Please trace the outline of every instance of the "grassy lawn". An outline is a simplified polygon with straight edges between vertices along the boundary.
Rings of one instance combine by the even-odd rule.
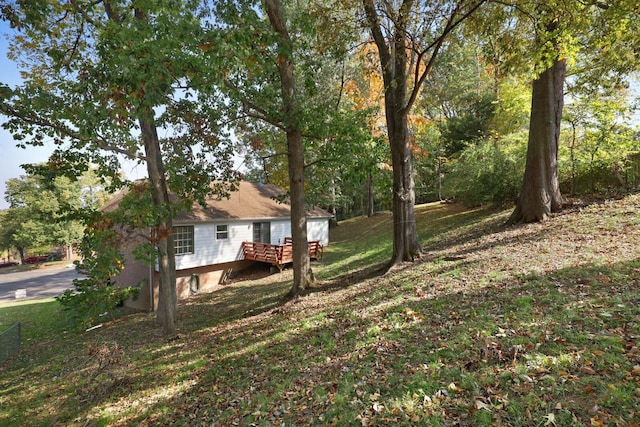
[[[151,313],[121,313],[90,332],[75,332],[55,301],[26,301],[19,305],[0,305],[0,325],[23,321],[23,347],[19,355],[0,367],[0,426],[75,425],[79,426],[172,425],[215,426],[382,425],[637,426],[640,418],[640,355],[637,342],[640,335],[640,196],[634,196],[572,208],[545,223],[503,228],[510,211],[469,210],[457,205],[431,204],[417,207],[419,236],[425,250],[423,259],[382,276],[373,273],[391,254],[391,214],[347,220],[334,230],[322,261],[312,266],[321,283],[302,298],[284,303],[281,298],[291,286],[291,271],[257,280],[235,282],[217,293],[197,296],[179,304],[179,339],[168,342],[158,332]]]
[[[34,264],[30,264],[22,265],[20,264],[15,266],[7,267],[0,268],[0,274],[20,272],[23,271],[28,271],[38,269],[43,269],[62,268],[72,263],[66,259],[62,261],[48,261]]]

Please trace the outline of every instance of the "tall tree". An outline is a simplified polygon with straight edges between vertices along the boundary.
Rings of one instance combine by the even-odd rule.
[[[212,29],[203,48],[207,52],[217,48],[228,53],[221,71],[220,86],[229,98],[231,106],[237,110],[237,125],[257,129],[264,133],[264,125],[272,132],[284,136],[290,198],[294,262],[294,281],[288,296],[294,296],[314,282],[314,278],[307,250],[305,170],[308,165],[305,160],[305,146],[315,141],[325,141],[332,121],[335,117],[335,99],[339,90],[329,94],[321,90],[320,77],[331,59],[345,54],[338,44],[330,46],[317,36],[316,30],[322,16],[318,9],[324,10],[321,2],[283,3],[276,0],[254,1],[224,1],[215,3],[216,21],[212,23]],[[263,145],[263,141],[254,141],[255,145]],[[254,121],[261,121],[261,125],[250,124]]]
[[[19,138],[29,138],[28,143],[36,145],[51,137],[59,145],[68,144],[56,152],[57,166],[62,172],[75,173],[90,161],[98,166],[98,172],[113,178],[114,184],[125,184],[119,179],[120,156],[146,164],[154,206],[152,219],[146,224],[151,230],[160,276],[160,287],[157,319],[165,335],[176,335],[176,313],[175,266],[171,219],[178,210],[190,207],[192,200],[203,200],[206,193],[219,188],[210,186],[211,179],[228,176],[217,172],[216,167],[228,172],[228,154],[218,135],[217,98],[201,89],[202,76],[207,74],[198,45],[202,28],[197,13],[198,2],[151,1],[72,1],[1,3],[3,17],[9,21],[17,32],[12,48],[15,59],[22,62],[26,78],[24,84],[15,89],[3,88],[0,111],[11,118],[5,126]],[[179,204],[173,204],[169,198],[169,187],[178,196]],[[159,128],[171,136],[165,142],[158,139]]]
[[[538,30],[536,40],[537,45],[549,44],[551,61],[532,82],[532,98],[529,129],[529,137],[525,171],[522,188],[514,211],[508,223],[543,221],[550,213],[562,210],[562,198],[558,178],[558,156],[560,132],[564,101],[564,84],[566,76],[566,59],[561,56],[560,41],[556,35],[560,28],[560,22],[551,10],[539,13],[543,16],[552,16],[550,20],[542,19],[540,24],[536,26]]]
[[[432,67],[437,56],[449,34],[482,5],[486,0],[447,2],[404,0],[400,2],[384,0],[362,0],[366,24],[377,47],[385,91],[385,113],[393,170],[393,254],[390,262],[391,266],[407,261],[412,261],[421,255],[421,247],[417,237],[414,208],[415,201],[414,176],[408,126],[408,116]]]
[[[561,210],[563,201],[558,183],[558,148],[564,101],[564,85],[567,73],[567,60],[573,61],[582,51],[596,49],[606,61],[598,62],[600,73],[623,72],[638,67],[637,52],[637,38],[639,21],[636,1],[622,0],[613,3],[589,2],[567,2],[536,4],[532,10],[526,10],[529,5],[523,4],[519,11],[525,11],[526,19],[531,21],[535,36],[535,77],[532,83],[532,100],[526,168],[521,193],[515,208],[508,222],[512,223],[542,221],[551,213]],[[619,43],[622,38],[631,43]]]
[[[46,165],[24,165],[27,173],[19,178],[9,179],[6,183],[6,200],[10,206],[0,222],[1,233],[4,244],[14,246],[20,254],[22,262],[24,262],[25,251],[44,246],[69,246],[79,243],[82,237],[83,227],[81,221],[74,216],[78,209],[83,206],[90,210],[99,208],[83,196],[83,184],[95,184],[95,177],[91,177],[90,173],[85,174],[82,180],[73,180],[63,176],[48,176],[40,172],[46,172]]]
[[[39,247],[47,243],[46,225],[29,217],[30,212],[27,207],[6,208],[0,217],[0,238],[2,241],[2,249],[8,250],[14,248],[18,251],[21,263],[25,263],[25,254],[28,249]]]
[[[291,200],[291,224],[293,244],[293,256],[294,282],[289,296],[296,296],[300,289],[304,289],[315,281],[311,267],[308,251],[307,226],[305,204],[304,173],[304,147],[301,123],[297,120],[300,115],[300,107],[296,87],[295,71],[292,55],[292,41],[284,19],[279,0],[265,0],[265,8],[271,26],[278,36],[276,44],[279,53],[277,59],[277,68],[280,79],[284,129],[286,135],[288,159],[289,185]]]

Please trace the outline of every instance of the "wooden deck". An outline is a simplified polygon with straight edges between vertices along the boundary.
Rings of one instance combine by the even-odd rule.
[[[269,263],[277,267],[281,271],[285,264],[293,262],[293,248],[291,238],[285,238],[285,243],[280,245],[257,242],[243,242],[242,249],[243,255],[245,260],[251,260],[260,262]],[[322,258],[323,246],[319,241],[308,241],[308,247],[310,258],[318,260]]]

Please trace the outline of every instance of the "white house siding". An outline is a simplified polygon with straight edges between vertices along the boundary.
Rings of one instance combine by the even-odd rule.
[[[289,219],[286,220],[272,220],[270,226],[271,240],[270,244],[283,244],[285,237],[291,237],[291,225]]]
[[[194,253],[178,255],[176,257],[176,269],[179,270],[199,267],[214,264],[237,261],[242,259],[242,241],[253,241],[253,222],[270,222],[271,226],[270,232],[272,244],[282,244],[285,237],[291,237],[291,225],[289,220],[257,219],[242,221],[188,224],[184,223],[179,225],[194,225]],[[307,225],[308,240],[320,240],[323,245],[327,245],[329,241],[329,222],[327,218],[307,218]],[[228,239],[216,240],[216,225],[224,225],[228,225]]]
[[[324,245],[329,244],[329,222],[328,218],[307,218],[307,238],[309,241],[318,240]],[[282,244],[285,237],[291,237],[291,224],[289,220],[283,221],[271,221],[271,244]]]
[[[322,245],[327,245],[329,242],[329,220],[326,218],[307,218],[307,232],[309,241],[320,240]]]
[[[238,222],[234,222],[228,223],[223,222],[219,223],[203,223],[194,225],[194,253],[190,254],[176,255],[176,270],[196,267],[213,264],[230,262],[242,259],[242,255],[241,246],[243,241],[252,241],[252,223]],[[228,225],[228,238],[216,240],[216,225],[224,225]]]

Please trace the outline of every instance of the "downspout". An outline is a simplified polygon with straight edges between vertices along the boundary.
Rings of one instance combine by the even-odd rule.
[[[149,283],[150,303],[150,311],[153,312],[154,310],[154,301],[153,288],[154,290],[153,283],[153,266],[149,264]]]

